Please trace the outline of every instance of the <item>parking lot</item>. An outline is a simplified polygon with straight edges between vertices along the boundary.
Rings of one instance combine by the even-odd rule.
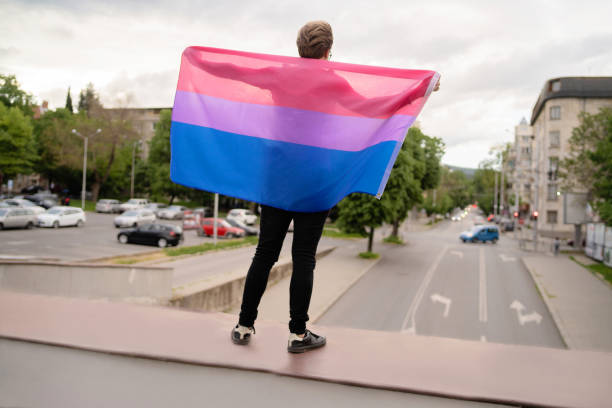
[[[82,228],[70,227],[64,227],[56,229],[50,228],[16,229],[0,230],[0,258],[15,257],[40,258],[53,258],[61,260],[82,260],[151,251],[157,248],[153,246],[130,244],[120,244],[117,240],[117,235],[120,230],[114,227],[113,220],[118,214],[103,214],[86,212],[87,221]],[[212,238],[199,237],[194,230],[187,230],[182,245],[195,245],[206,242],[212,242]],[[161,224],[182,225],[182,221],[174,220],[157,220],[156,222]]]

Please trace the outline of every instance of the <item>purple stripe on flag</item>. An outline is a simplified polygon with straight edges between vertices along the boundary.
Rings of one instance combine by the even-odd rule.
[[[276,106],[252,104],[232,101],[191,92],[176,91],[172,121],[210,128],[237,134],[304,145],[344,151],[359,151],[385,141],[403,141],[409,126],[414,122],[415,118],[409,115],[396,115],[383,119],[336,115],[306,110]]]

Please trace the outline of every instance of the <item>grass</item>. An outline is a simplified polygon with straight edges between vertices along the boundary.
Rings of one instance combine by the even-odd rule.
[[[376,259],[380,257],[380,254],[371,252],[361,252],[360,254],[359,252],[359,257],[366,259]]]
[[[573,260],[573,261],[587,269],[596,274],[600,274],[608,283],[612,284],[612,268],[611,268],[604,264],[599,262],[588,265],[582,263],[576,259],[572,256],[568,257]]]
[[[388,243],[400,245],[404,245],[405,244],[403,240],[402,240],[398,237],[391,235],[383,239],[383,242]]]
[[[213,250],[228,249],[248,245],[255,245],[258,241],[258,236],[250,236],[240,239],[235,239],[224,241],[219,241],[216,246],[210,242],[198,245],[173,248],[168,248],[164,250],[165,254],[170,257],[185,255],[198,254]]]
[[[95,209],[96,203],[92,201],[88,200],[85,201],[85,206],[84,211],[88,211],[95,212]],[[71,198],[69,206],[74,207],[81,208],[81,200],[80,198],[76,199]]]

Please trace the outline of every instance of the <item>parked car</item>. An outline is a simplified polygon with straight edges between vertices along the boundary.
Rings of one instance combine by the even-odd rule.
[[[247,235],[257,235],[259,234],[259,230],[255,227],[249,226],[239,221],[238,221],[231,219],[226,219],[227,222],[232,226],[244,230],[246,236]]]
[[[460,238],[463,242],[481,242],[486,243],[488,240],[495,244],[499,239],[499,228],[494,225],[480,225],[472,228],[472,230],[461,233]]]
[[[58,205],[58,195],[48,192],[39,192],[32,195],[24,196],[24,198],[32,202],[37,205],[47,209]]]
[[[248,225],[252,225],[257,221],[257,216],[249,210],[245,209],[231,209],[227,216],[227,219],[233,219],[239,221]]]
[[[139,209],[143,208],[149,203],[147,199],[137,198],[134,198],[130,199],[126,202],[120,205],[120,209],[122,212],[125,211]]]
[[[10,206],[15,207],[27,208],[33,211],[36,215],[44,213],[46,209],[42,207],[37,205],[30,201],[22,198],[14,198],[8,199],[3,201]]]
[[[162,219],[182,219],[186,210],[188,210],[187,207],[175,205],[173,205],[158,211],[157,216]]]
[[[122,230],[117,236],[118,241],[123,244],[132,243],[155,245],[159,247],[163,248],[169,245],[176,246],[183,240],[183,233],[180,227],[176,226],[160,224],[147,224],[133,228]]]
[[[513,220],[508,219],[503,221],[502,221],[501,225],[502,229],[502,231],[506,232],[509,231],[514,231],[515,227],[515,224]]]
[[[37,222],[36,215],[30,208],[6,207],[4,208],[0,208],[0,229],[13,228],[24,228],[31,229]]]
[[[225,220],[217,218],[217,236],[228,238],[241,237],[245,236],[245,231],[241,229],[232,226]],[[214,232],[214,224],[213,222],[214,218],[204,218],[201,221],[200,229],[199,227],[196,231],[199,236],[212,236]]]
[[[86,220],[85,214],[81,208],[60,206],[56,206],[37,216],[38,227],[51,227],[56,228],[66,226],[75,226],[80,227],[84,225]]]
[[[150,210],[157,216],[158,216],[158,212],[168,207],[167,204],[161,203],[148,203],[144,208],[148,210]]]
[[[142,224],[153,223],[156,219],[155,215],[152,211],[144,209],[136,209],[127,211],[118,216],[114,220],[114,224],[116,228],[127,227],[136,227]]]
[[[101,199],[96,203],[96,207],[95,208],[96,212],[107,213],[117,213],[121,211],[120,208],[121,203],[117,200],[113,199]]]

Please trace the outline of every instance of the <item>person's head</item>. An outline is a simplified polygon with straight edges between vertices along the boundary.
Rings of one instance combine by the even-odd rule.
[[[296,42],[300,57],[318,59],[328,59],[330,55],[331,49],[333,42],[333,35],[331,25],[324,21],[312,21],[307,23],[299,30]]]

